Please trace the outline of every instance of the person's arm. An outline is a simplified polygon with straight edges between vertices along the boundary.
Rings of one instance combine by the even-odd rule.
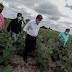
[[[30,22],[28,22],[23,29],[23,38],[25,41],[25,33],[28,29],[30,25]]]
[[[0,14],[0,22],[1,20],[0,25],[0,30],[3,30],[4,28],[4,18],[2,14]]]
[[[20,34],[22,35],[21,31],[22,27],[21,28],[22,22],[21,20],[20,22]]]
[[[4,17],[2,17],[2,31],[4,28]]]
[[[61,44],[60,38],[62,35],[62,33],[60,33],[58,37],[59,45]]]
[[[23,38],[25,41],[25,31],[23,31]]]
[[[65,47],[69,46],[68,45],[68,42],[67,40]]]
[[[68,45],[68,39],[65,46],[66,48]],[[69,35],[68,38],[69,40]]]
[[[7,35],[10,35],[10,33],[9,33],[12,26],[13,21],[11,21],[7,28]]]
[[[60,36],[58,36],[59,46],[61,42],[60,40]]]

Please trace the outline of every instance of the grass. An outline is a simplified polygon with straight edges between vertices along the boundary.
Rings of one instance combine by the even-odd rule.
[[[33,53],[36,57],[36,62],[41,69],[43,69],[49,67],[49,61],[53,61],[59,64],[59,65],[63,65],[64,69],[64,70],[61,71],[67,70],[68,72],[72,71],[71,69],[72,67],[72,44],[71,46],[72,42],[72,35],[70,35],[68,43],[68,47],[65,49],[62,48],[62,50],[58,50],[60,49],[58,48],[56,42],[57,44],[57,38],[59,34],[59,32],[54,31],[47,29],[40,28],[39,33],[37,38],[36,51]],[[19,44],[15,46],[17,50],[16,51],[17,54],[22,54],[24,52],[25,42],[22,37],[20,34],[18,42]],[[5,25],[3,34],[4,32],[6,35],[7,31],[7,27],[10,22],[10,20],[5,20],[4,22],[5,24],[3,25]],[[59,69],[62,69],[59,67],[58,66],[56,70],[55,68],[55,72]]]

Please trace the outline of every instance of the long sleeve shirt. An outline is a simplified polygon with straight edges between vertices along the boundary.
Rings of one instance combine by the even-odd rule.
[[[10,30],[15,33],[18,34],[20,31],[21,33],[21,26],[22,22],[20,20],[19,22],[17,18],[15,19],[13,19],[10,23],[7,28],[7,32],[10,32]]]
[[[4,18],[2,14],[0,12],[0,30],[3,30],[4,28]]]

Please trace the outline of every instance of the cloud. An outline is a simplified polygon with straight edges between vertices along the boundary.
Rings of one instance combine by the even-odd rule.
[[[24,16],[28,15],[27,16],[29,15],[32,16],[32,13],[34,15],[35,12],[35,17],[38,14],[46,15],[48,18],[50,14],[50,19],[52,19],[52,20],[58,20],[60,15],[62,14],[57,10],[56,6],[53,5],[49,2],[47,0],[45,0],[45,2],[43,0],[40,2],[40,0],[37,0],[37,1],[36,0],[3,0],[3,2],[4,4],[8,3],[8,5],[9,7],[8,7],[5,5],[6,6],[5,8],[6,8],[4,11],[6,10],[8,11],[8,10],[11,10],[11,11],[9,11],[11,14],[15,14],[19,12],[23,13]],[[7,10],[7,8],[9,9]],[[12,16],[9,16],[12,17]],[[40,2],[40,3],[39,3]],[[12,13],[11,13],[12,12]],[[14,13],[13,12],[14,12]],[[9,14],[10,15],[10,14]],[[5,16],[5,15],[4,15]],[[15,16],[15,15],[14,16]]]
[[[35,8],[36,11],[42,13],[42,14],[46,14],[56,16],[54,15],[60,16],[62,14],[56,9],[58,8],[49,2],[47,2],[43,3],[45,2],[41,3],[38,7]]]
[[[72,26],[72,22],[71,18],[72,20],[71,14],[72,16],[72,12],[69,8],[65,8],[64,4],[65,5],[64,1],[65,2],[64,0],[0,0],[1,3],[2,1],[5,7],[2,13],[4,16],[4,17],[11,18],[16,18],[18,12],[21,12],[22,13],[24,18],[27,19],[25,18],[35,19],[38,14],[42,14],[43,16],[43,20],[41,26],[43,25],[47,27],[51,27],[53,30],[60,31],[64,31],[64,29],[68,27],[69,28],[71,28]]]
[[[53,20],[58,20],[61,15],[62,17],[62,14],[58,11],[57,7],[49,2],[42,2],[44,3],[40,3],[40,5],[33,9],[35,10],[35,11],[42,14],[47,16],[49,18]]]

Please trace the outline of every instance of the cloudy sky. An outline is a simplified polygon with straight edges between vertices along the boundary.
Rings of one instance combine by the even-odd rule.
[[[56,31],[60,31],[61,32],[65,31],[66,28],[70,28],[71,30],[70,34],[72,34],[72,7],[71,9],[72,5],[72,0],[0,0],[0,2],[2,2],[3,3],[5,7],[2,14],[5,16],[3,17],[10,18],[15,18],[18,12],[21,12],[22,13],[24,18],[27,19],[27,18],[31,19],[35,19],[35,18],[38,14],[42,14],[44,19],[43,20],[41,23],[41,27],[43,25],[49,28],[49,27]],[[68,6],[67,8],[66,6],[66,2]]]

